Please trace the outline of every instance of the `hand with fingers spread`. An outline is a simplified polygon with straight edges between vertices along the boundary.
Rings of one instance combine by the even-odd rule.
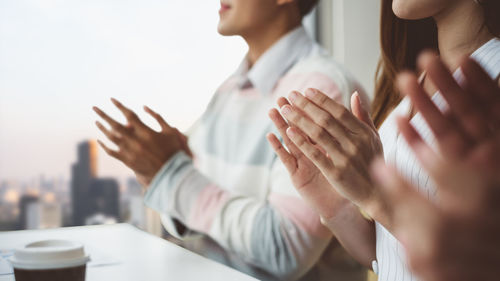
[[[108,129],[98,121],[95,122],[97,126],[105,135],[110,140],[120,149],[113,150],[100,141],[98,141],[107,154],[119,160],[134,171],[140,183],[145,187],[149,185],[155,175],[166,162],[178,151],[183,150],[190,154],[187,144],[187,138],[176,129],[168,125],[160,115],[149,108],[145,106],[144,110],[149,114],[160,124],[161,128],[160,132],[155,131],[144,124],[135,113],[116,100],[112,99],[113,104],[123,113],[127,120],[127,125],[121,124],[110,117],[97,107],[93,108],[96,113],[110,125],[111,129]]]
[[[313,162],[330,183],[340,194],[360,207],[365,208],[378,196],[373,188],[369,172],[369,165],[374,158],[382,153],[382,146],[377,131],[366,110],[362,107],[359,95],[355,93],[351,98],[352,113],[347,109],[316,89],[308,89],[305,97],[294,91],[289,96],[292,105],[285,105],[281,107],[281,112],[287,120],[291,126],[286,132],[287,135],[300,151]]]
[[[396,172],[394,168],[385,166],[381,161],[373,166],[373,173],[384,195],[385,204],[390,207],[390,220],[386,227],[402,242],[406,249],[410,266],[415,273],[426,281],[463,280],[498,280],[500,273],[500,165],[500,89],[480,67],[477,63],[468,58],[460,65],[465,80],[459,85],[439,59],[434,55],[428,53],[423,55],[419,61],[421,68],[427,70],[428,76],[440,91],[450,108],[444,111],[440,111],[419,84],[413,74],[406,73],[399,76],[398,85],[401,91],[410,97],[416,109],[420,112],[435,135],[439,153],[435,152],[423,139],[407,118],[399,118],[398,127],[419,160],[435,183],[437,190],[437,200],[430,200],[422,195]]]
[[[297,147],[290,139],[286,132],[289,127],[287,123],[276,109],[271,109],[268,115],[278,130],[287,149],[281,143],[275,134],[269,134],[267,137],[269,142],[289,172],[293,183],[296,189],[323,218],[331,218],[342,208],[351,203],[338,194],[332,187],[328,181],[319,170]],[[281,97],[277,101],[279,106],[282,107],[289,104],[287,100]]]

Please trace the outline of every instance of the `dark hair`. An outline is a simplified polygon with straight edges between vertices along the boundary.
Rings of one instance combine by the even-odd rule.
[[[437,32],[437,28],[434,20],[430,18],[419,20],[404,20],[399,18],[393,13],[392,6],[393,0],[383,0],[381,10],[381,57],[377,68],[376,77],[375,96],[372,105],[372,115],[375,125],[379,127],[393,108],[400,102],[401,98],[395,86],[395,81],[397,73],[405,69],[416,71],[416,64],[417,56],[425,49],[433,49],[438,51]],[[500,1],[496,0],[482,0],[478,3],[483,7],[484,11],[485,21],[484,25],[495,37],[500,37]]]
[[[297,5],[298,3],[299,10],[302,16],[309,14],[318,3],[319,0],[297,0]]]

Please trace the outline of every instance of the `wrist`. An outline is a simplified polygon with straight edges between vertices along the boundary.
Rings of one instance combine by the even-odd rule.
[[[360,209],[364,212],[371,218],[385,226],[389,223],[390,219],[390,208],[385,202],[382,197],[380,193],[374,193],[370,198],[366,200],[361,204],[359,205]]]
[[[342,207],[338,208],[336,208],[335,212],[330,215],[326,215],[324,214],[320,215],[320,220],[322,224],[329,228],[335,228],[335,226],[340,225],[347,221],[351,220],[359,211],[359,209],[356,205],[349,201],[347,201]]]
[[[187,154],[180,146],[173,146],[163,157],[159,157],[158,160],[158,162],[160,169],[157,170],[159,170],[167,163],[179,153],[184,151]]]
[[[179,173],[179,166],[182,166],[183,163],[187,161],[191,161],[191,157],[190,159],[183,150],[177,150],[174,154],[161,164],[157,170],[152,174],[144,178],[146,179],[148,185],[146,189],[149,189],[156,182],[165,177],[170,177],[174,174]]]
[[[315,208],[320,217],[328,220],[333,218],[343,213],[348,209],[350,209],[353,203],[347,199],[335,194],[337,196],[331,196],[325,195],[322,201],[321,200],[319,204],[317,201],[312,201],[317,203],[310,204],[315,207]]]

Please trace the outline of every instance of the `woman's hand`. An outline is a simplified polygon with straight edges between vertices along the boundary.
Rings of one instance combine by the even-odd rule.
[[[192,155],[187,145],[187,138],[181,134],[178,130],[169,126],[159,114],[144,106],[145,111],[149,114],[160,124],[161,128],[160,132],[155,131],[144,124],[135,113],[113,98],[112,100],[115,106],[123,113],[127,120],[128,124],[124,125],[120,124],[98,108],[94,107],[94,111],[110,125],[112,129],[108,129],[96,120],[96,125],[105,135],[110,140],[118,146],[119,150],[113,150],[106,146],[103,142],[99,141],[98,142],[107,154],[119,160],[134,171],[139,182],[145,187],[149,185],[156,174],[167,161],[178,151],[183,150]]]
[[[330,183],[340,194],[368,212],[377,201],[376,191],[373,187],[368,167],[375,157],[382,154],[382,147],[378,133],[367,111],[362,107],[359,95],[356,93],[352,96],[351,105],[353,113],[318,90],[308,89],[306,93],[307,98],[296,92],[292,92],[289,96],[292,105],[285,105],[281,107],[281,112],[292,126],[286,131],[287,135],[300,151],[313,162]]]
[[[371,266],[371,262],[375,259],[375,239],[374,224],[363,217],[360,212],[358,207],[338,193],[332,186],[311,160],[305,156],[299,148],[291,141],[286,132],[289,127],[287,123],[276,109],[272,109],[269,114],[270,118],[274,123],[283,139],[288,151],[283,146],[275,135],[269,134],[268,139],[275,151],[290,173],[292,181],[301,196],[318,212],[322,219],[322,223],[330,229],[336,238],[349,253],[353,257],[359,262],[367,267]],[[278,105],[282,107],[289,104],[285,98],[278,99]],[[323,149],[316,145],[315,146],[318,150],[324,153]]]
[[[415,273],[426,281],[463,280],[498,280],[500,273],[500,125],[500,89],[480,67],[472,59],[467,59],[460,65],[466,82],[460,87],[441,61],[433,54],[424,54],[419,61],[421,69],[425,69],[433,83],[437,86],[451,109],[443,113],[436,106],[418,83],[415,75],[407,73],[400,75],[398,82],[401,92],[410,96],[415,107],[425,119],[435,135],[440,153],[436,153],[422,138],[406,118],[400,118],[398,124],[400,130],[422,165],[426,169],[436,185],[438,200],[431,200],[425,197],[409,184],[392,168],[380,163],[374,165],[374,173],[391,213],[388,229],[402,242],[406,249],[410,266]]]
[[[268,115],[275,125],[283,139],[283,141],[288,150],[284,147],[276,136],[272,133],[268,134],[267,139],[287,169],[291,177],[293,183],[300,195],[325,219],[329,219],[337,214],[340,209],[345,207],[350,202],[340,196],[316,167],[295,145],[289,138],[286,133],[288,127],[287,123],[276,109],[271,109]],[[289,104],[285,98],[278,98],[278,105],[281,107]]]

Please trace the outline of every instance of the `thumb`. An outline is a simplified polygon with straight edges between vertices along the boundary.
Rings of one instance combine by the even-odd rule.
[[[356,91],[351,97],[351,110],[353,114],[354,115],[360,120],[367,124],[370,127],[375,130],[376,130],[376,128],[371,118],[368,110],[364,107],[358,92]]]
[[[193,157],[193,154],[188,144],[188,140],[187,136],[182,133],[176,128],[174,128],[174,131],[177,137],[181,144],[182,149],[189,155],[187,156]]]

